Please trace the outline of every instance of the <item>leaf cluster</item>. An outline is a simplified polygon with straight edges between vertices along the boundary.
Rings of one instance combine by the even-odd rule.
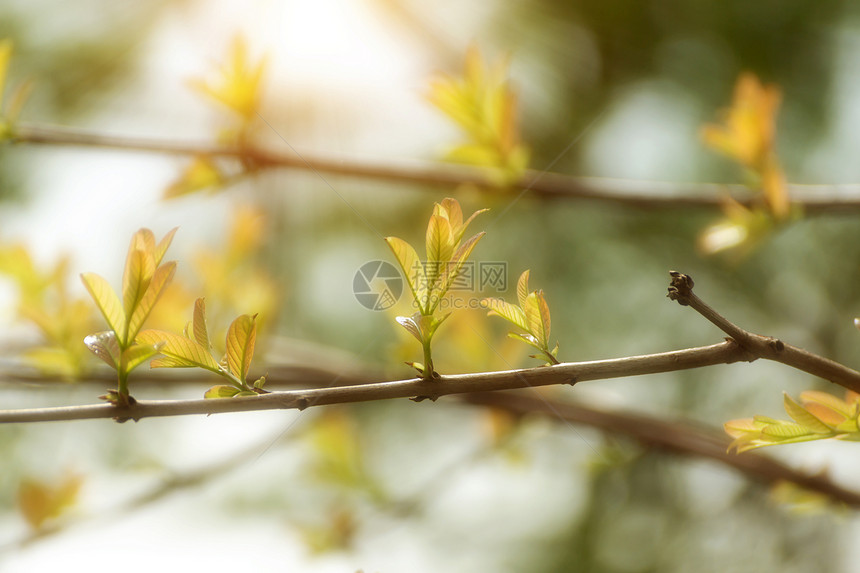
[[[95,273],[85,273],[81,275],[82,281],[111,329],[85,337],[85,344],[94,354],[118,372],[118,386],[116,398],[122,403],[128,400],[127,378],[131,371],[157,354],[161,343],[136,342],[136,338],[151,311],[173,277],[176,267],[175,261],[160,264],[177,229],[172,230],[157,244],[154,235],[149,229],[142,228],[133,235],[129,248],[124,271],[121,291],[122,300],[115,292],[106,279]]]
[[[248,121],[256,115],[259,109],[262,79],[266,68],[266,58],[254,62],[249,58],[247,44],[242,36],[235,36],[231,44],[226,63],[221,66],[217,72],[217,77],[210,80],[194,79],[190,81],[190,86],[213,101],[225,106],[240,117],[244,121]]]
[[[441,75],[432,81],[428,99],[461,128],[466,137],[466,141],[450,149],[447,154],[448,160],[489,168],[489,174],[499,186],[509,184],[520,178],[528,165],[530,153],[528,148],[521,142],[516,117],[517,98],[507,79],[508,61],[503,59],[491,66],[485,63],[477,46],[473,46],[467,51],[463,76]]]
[[[140,330],[173,277],[176,266],[175,261],[160,263],[177,229],[172,230],[157,245],[152,231],[143,228],[133,235],[126,262],[122,291],[122,303],[105,279],[93,273],[84,273],[81,278],[111,329],[86,336],[85,343],[89,349],[118,372],[119,387],[107,399],[120,403],[129,403],[127,381],[129,372],[150,359],[152,368],[175,368],[196,367],[210,371],[228,379],[229,385],[217,385],[206,392],[205,397],[255,396],[263,392],[264,376],[249,384],[247,378],[256,343],[257,332],[256,315],[243,314],[236,318],[227,330],[226,341],[226,352],[220,360],[215,358],[208,328],[204,298],[198,298],[195,302],[192,320],[186,324],[183,334],[154,329]]]
[[[17,312],[20,317],[29,321],[38,328],[45,342],[25,352],[24,359],[42,373],[59,376],[68,381],[78,378],[87,371],[90,354],[80,342],[96,326],[95,318],[86,300],[70,295],[66,287],[70,262],[65,256],[47,270],[40,269],[33,260],[28,250],[21,244],[0,245],[0,274],[6,275],[17,284],[18,294]]]
[[[255,61],[250,58],[246,42],[242,36],[236,36],[230,46],[225,63],[219,67],[214,77],[208,79],[194,78],[189,81],[190,87],[211,101],[228,110],[233,120],[228,127],[220,128],[218,139],[221,144],[245,147],[251,137],[256,118],[259,114],[263,79],[267,64],[265,57]],[[230,179],[240,177],[255,170],[251,160],[243,158],[239,172],[231,174],[210,154],[197,154],[175,182],[168,186],[163,196],[166,200],[204,190],[215,190],[224,186]]]
[[[226,339],[226,352],[220,360],[214,357],[207,324],[205,302],[203,298],[198,298],[195,303],[192,321],[188,323],[181,335],[167,331],[150,329],[140,332],[137,339],[145,344],[159,345],[159,353],[164,356],[154,359],[150,364],[152,368],[182,368],[195,367],[210,371],[227,379],[230,384],[213,386],[204,394],[205,398],[218,398],[240,396],[255,396],[263,392],[264,376],[250,384],[247,379],[255,348],[257,331],[256,317],[245,314],[239,316],[233,321],[228,329]]]
[[[725,431],[735,439],[728,448],[741,452],[765,446],[834,438],[851,441],[860,441],[860,428],[858,428],[858,416],[860,416],[860,394],[848,390],[844,399],[820,391],[806,391],[800,394],[800,404],[792,399],[788,394],[784,394],[784,408],[793,421],[780,420],[762,416],[745,419],[734,420],[724,423]]]
[[[411,317],[399,316],[395,319],[423,345],[425,357],[425,363],[410,363],[427,378],[434,376],[430,354],[430,346],[433,336],[440,325],[449,317],[450,312],[438,317],[436,312],[440,304],[477,244],[486,233],[481,232],[463,240],[466,229],[473,220],[486,210],[477,211],[464,221],[461,207],[457,199],[447,198],[435,205],[426,230],[426,259],[422,262],[413,246],[398,237],[385,237],[386,241],[403,273],[417,310]]]
[[[761,196],[749,208],[727,196],[723,202],[724,219],[705,230],[700,237],[700,246],[704,252],[709,253],[742,247],[749,248],[768,235],[777,224],[787,221],[792,214],[785,177],[775,151],[776,117],[781,101],[781,94],[778,86],[762,84],[758,78],[750,73],[743,73],[738,78],[731,107],[723,111],[723,124],[706,124],[701,131],[701,136],[706,145],[738,162],[749,174],[753,189],[761,189]]]
[[[488,316],[499,316],[521,329],[524,333],[509,333],[510,337],[524,342],[539,351],[541,355],[532,355],[533,358],[542,358],[549,364],[557,364],[558,343],[550,350],[551,321],[549,308],[542,290],[529,292],[528,282],[530,271],[526,269],[518,279],[517,289],[518,305],[513,305],[499,298],[486,298],[481,301],[482,306],[489,309]]]

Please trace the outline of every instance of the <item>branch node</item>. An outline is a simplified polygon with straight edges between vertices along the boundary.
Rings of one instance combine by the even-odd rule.
[[[725,337],[724,339],[725,341],[733,344],[743,352],[743,355],[736,360],[733,360],[733,362],[743,361],[748,362],[753,362],[760,358],[760,355],[754,352],[752,352],[745,346],[740,343],[735,339],[730,337]]]
[[[296,408],[300,411],[304,410],[310,405],[310,401],[308,397],[304,396],[300,396],[295,399]]]
[[[417,402],[421,402],[428,399],[432,401],[433,402],[434,402],[440,397],[437,395],[418,395],[420,396],[415,396],[410,398],[411,401]]]
[[[782,353],[785,349],[785,344],[780,340],[776,338],[770,338],[767,343],[768,347],[773,351],[777,353]]]

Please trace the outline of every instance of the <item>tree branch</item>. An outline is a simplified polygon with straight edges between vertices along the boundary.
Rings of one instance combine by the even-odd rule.
[[[103,418],[132,419],[137,420],[148,417],[204,414],[281,409],[302,409],[312,406],[401,398],[428,399],[434,400],[445,395],[492,391],[561,384],[571,384],[586,381],[674,371],[735,362],[749,359],[748,354],[731,340],[713,345],[655,354],[506,371],[446,376],[431,381],[415,379],[344,386],[275,392],[255,397],[222,399],[138,401],[127,407],[119,407],[109,404],[86,405],[17,410],[0,410],[0,423],[45,422]]]
[[[839,363],[797,347],[785,343],[778,339],[748,332],[730,322],[693,293],[692,289],[694,284],[692,278],[676,271],[670,271],[671,279],[668,296],[683,306],[689,306],[698,312],[738,343],[753,358],[763,358],[779,362],[830,381],[856,392],[860,392],[860,373]]]
[[[467,403],[498,408],[517,415],[536,414],[552,419],[587,425],[611,433],[629,436],[649,448],[660,449],[683,455],[689,455],[711,459],[735,468],[745,474],[772,485],[782,481],[791,482],[808,490],[818,492],[854,508],[860,508],[860,493],[842,488],[830,481],[826,475],[805,473],[758,452],[746,452],[742,455],[728,453],[727,449],[731,440],[724,434],[694,424],[663,420],[637,414],[605,410],[564,402],[552,401],[525,395],[521,392],[470,393],[461,398]]]
[[[76,129],[22,124],[17,126],[12,142],[20,144],[64,145],[177,155],[204,155],[233,158],[261,167],[306,170],[355,178],[447,187],[469,184],[485,188],[498,188],[485,169],[440,162],[394,162],[376,163],[363,160],[350,160],[306,152],[289,154],[260,148],[217,147],[207,143],[180,142],[106,135]],[[724,195],[728,193],[747,205],[752,194],[746,186],[705,183],[683,183],[572,176],[529,169],[512,187],[527,190],[542,197],[588,200],[612,203],[640,209],[673,209],[682,208],[719,209]],[[860,207],[860,185],[789,185],[791,200],[809,213],[856,212]]]

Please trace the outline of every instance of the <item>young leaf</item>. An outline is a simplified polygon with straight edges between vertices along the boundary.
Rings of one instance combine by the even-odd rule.
[[[145,294],[155,271],[155,264],[151,252],[136,249],[129,254],[123,278],[123,304],[125,316],[131,317]]]
[[[214,100],[226,106],[246,120],[252,118],[259,108],[260,86],[266,63],[265,58],[253,64],[248,57],[246,44],[242,37],[237,36],[232,43],[228,57],[228,63],[221,67],[219,81],[211,82],[196,80],[191,82],[192,87]]]
[[[431,267],[434,274],[434,278],[440,274],[442,269],[440,265],[443,265],[450,261],[454,250],[454,245],[451,225],[447,218],[437,215],[433,215],[430,219],[426,234],[426,246],[427,262]]]
[[[420,313],[417,313],[411,317],[398,316],[394,319],[401,325],[420,342],[424,342],[422,333],[416,318],[416,316],[420,317]]]
[[[804,408],[796,402],[786,393],[784,393],[784,407],[789,416],[806,429],[811,432],[822,434],[829,434],[833,433],[833,429]]]
[[[126,324],[126,318],[121,304],[116,294],[104,278],[94,273],[84,273],[80,276],[85,286],[101,312],[109,326],[116,334],[119,340],[125,340],[127,331]]]
[[[204,395],[204,399],[230,398],[235,396],[240,393],[239,389],[230,385],[216,385],[207,390]]]
[[[174,275],[176,267],[176,261],[171,261],[157,268],[143,296],[138,303],[129,321],[128,328],[128,338],[131,342],[135,338],[157,302],[172,279]]]
[[[842,418],[856,418],[858,415],[858,403],[849,404],[848,402],[828,393],[816,391],[804,391],[799,395],[806,409],[812,404],[816,404],[826,408],[836,413]]]
[[[166,359],[157,359],[152,362],[151,367],[200,367],[220,374],[220,367],[208,350],[195,341],[178,334],[165,331],[151,329],[141,331],[136,338],[138,343],[154,345],[164,341],[164,345],[160,349],[160,353],[165,355]]]
[[[524,309],[524,313],[526,317],[526,321],[529,327],[528,330],[544,347],[548,346],[546,343],[547,339],[539,303],[538,290],[528,295]]]
[[[226,175],[221,172],[217,164],[210,155],[201,154],[194,157],[192,161],[185,169],[180,176],[167,187],[162,195],[162,199],[170,199],[208,189],[213,190],[221,186],[226,181]]]
[[[125,371],[130,372],[138,366],[158,354],[161,348],[164,344],[161,342],[154,344],[135,344],[126,349],[122,354],[122,360],[125,365]]]
[[[426,304],[425,299],[428,287],[423,265],[414,248],[408,243],[396,237],[386,237],[385,240],[395,257],[402,271],[416,302],[422,307]]]
[[[127,262],[131,257],[133,251],[140,250],[151,254],[154,253],[156,244],[153,232],[147,228],[140,228],[132,237],[127,255]]]
[[[526,300],[529,294],[528,282],[530,273],[530,270],[525,270],[521,275],[518,281],[517,287],[517,291],[518,301],[520,308],[525,308]],[[524,326],[523,328],[527,330]]]
[[[489,309],[488,316],[499,316],[507,320],[525,331],[529,330],[524,312],[520,308],[510,304],[499,298],[486,298],[481,301],[482,306]]]
[[[178,230],[178,227],[173,227],[155,247],[153,251],[153,257],[156,265],[160,265],[163,258],[172,241],[174,236]]]
[[[551,321],[549,308],[542,290],[537,291],[538,307],[540,312],[540,316],[542,324],[542,330],[547,347],[551,331]]]
[[[519,333],[509,332],[507,337],[514,339],[519,340],[539,350],[543,350],[539,342],[533,335],[525,333],[521,334]]]
[[[253,357],[256,337],[256,315],[252,316],[244,314],[234,320],[228,329],[226,345],[227,351],[226,355],[229,368],[234,375],[244,382]]]
[[[205,312],[205,302],[202,297],[195,300],[195,302],[192,327],[194,338],[201,346],[207,349],[211,348],[211,344],[209,338]]]
[[[458,201],[453,198],[446,198],[434,207],[434,214],[447,218],[453,231],[456,232],[460,231],[463,226],[463,218],[462,209]],[[455,237],[455,242],[459,241],[459,237]],[[475,214],[471,217],[474,218]]]
[[[437,306],[461,271],[464,264],[479,241],[485,234],[485,232],[480,232],[470,238],[459,247],[452,257],[452,261],[445,265],[445,272],[441,278],[441,285],[437,290],[435,298],[435,305],[431,305],[430,312]]]
[[[805,441],[819,439],[821,436],[806,427],[799,424],[782,421],[778,423],[765,425],[761,430],[762,436],[779,442],[796,441]]]
[[[115,332],[111,330],[97,333],[86,336],[83,343],[99,358],[116,370],[119,366],[121,353]]]

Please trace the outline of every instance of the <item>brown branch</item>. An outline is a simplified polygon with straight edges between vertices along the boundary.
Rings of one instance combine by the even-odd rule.
[[[762,358],[779,362],[822,378],[856,392],[860,392],[860,372],[829,359],[786,343],[778,339],[750,333],[732,323],[698,297],[692,290],[694,284],[692,278],[676,271],[670,271],[671,281],[668,297],[684,306],[690,306],[738,343],[740,347],[748,353],[751,359]]]
[[[826,475],[804,473],[761,453],[747,452],[742,455],[727,453],[730,440],[725,434],[688,422],[669,421],[627,412],[610,411],[564,402],[550,401],[525,395],[521,392],[472,393],[461,398],[466,402],[478,405],[499,408],[517,415],[536,414],[552,419],[587,425],[607,432],[629,436],[649,448],[711,459],[735,468],[745,474],[770,484],[786,481],[796,484],[808,490],[818,492],[854,508],[860,508],[860,492],[844,489],[830,481]]]
[[[206,143],[180,142],[108,135],[73,129],[31,125],[18,125],[12,141],[19,144],[65,145],[176,155],[205,155],[240,159],[250,165],[314,171],[319,173],[366,179],[435,186],[454,187],[466,184],[487,188],[498,188],[485,169],[438,162],[394,162],[376,163],[364,160],[335,158],[303,151],[301,155],[257,148],[218,147]],[[529,170],[512,187],[527,190],[541,197],[592,200],[643,209],[669,209],[686,208],[719,209],[725,193],[729,193],[743,203],[748,203],[751,196],[749,189],[743,186],[706,183],[682,183],[571,176],[557,173]],[[791,200],[809,213],[856,212],[860,207],[860,185],[789,185]]]
[[[571,384],[586,381],[674,371],[735,362],[748,359],[748,354],[732,341],[726,341],[718,344],[663,353],[577,363],[564,363],[552,366],[518,370],[446,376],[430,381],[415,379],[344,386],[276,392],[255,397],[222,399],[139,401],[127,407],[119,407],[108,404],[85,405],[21,410],[0,410],[0,423],[44,422],[103,418],[132,419],[137,420],[148,417],[204,414],[281,409],[302,409],[313,406],[402,398],[435,399],[445,395],[492,391],[561,384]]]

